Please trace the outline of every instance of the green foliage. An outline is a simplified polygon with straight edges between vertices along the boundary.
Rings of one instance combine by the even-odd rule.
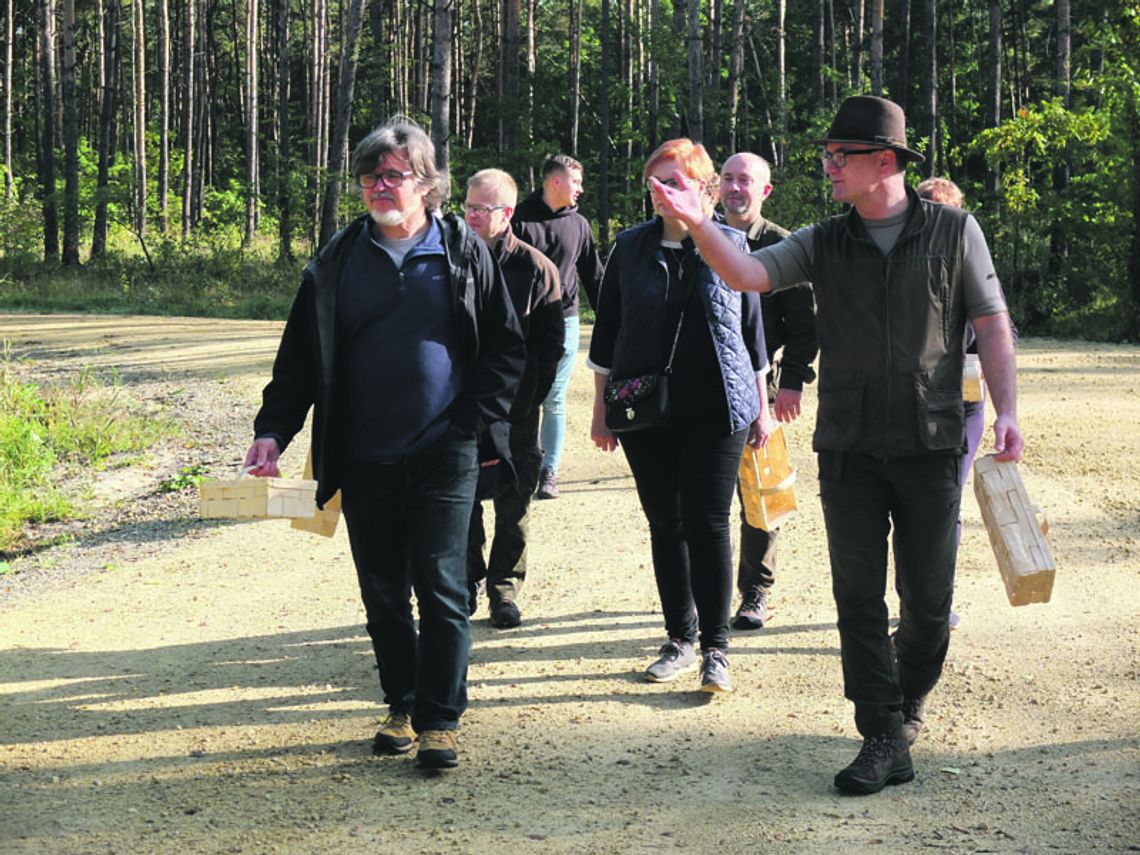
[[[157,489],[158,493],[178,492],[199,485],[207,473],[207,468],[199,464],[195,464],[187,467],[183,467],[177,475],[163,481],[159,485]]]
[[[0,366],[0,553],[6,553],[19,546],[22,527],[27,521],[39,522],[67,518],[77,513],[74,503],[57,485],[55,476],[60,466],[102,468],[113,455],[145,449],[162,437],[175,432],[171,420],[142,412],[127,404],[117,382],[105,383],[86,370],[62,385],[44,386],[22,381],[16,376],[7,343]]]

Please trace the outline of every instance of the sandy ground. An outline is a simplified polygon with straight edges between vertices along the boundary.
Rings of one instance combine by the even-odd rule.
[[[490,629],[484,608],[472,623],[471,706],[461,725],[461,768],[445,775],[425,777],[410,759],[369,756],[380,696],[343,528],[332,540],[297,532],[281,521],[236,523],[193,520],[193,494],[155,521],[142,514],[158,481],[187,460],[205,461],[220,476],[240,457],[280,329],[276,324],[145,318],[0,316],[0,335],[29,376],[58,376],[84,365],[116,369],[126,386],[188,423],[188,434],[145,464],[99,479],[105,510],[69,543],[15,560],[0,587],[0,851],[25,853],[626,852],[1045,852],[1140,851],[1140,688],[1138,684],[1138,539],[1140,528],[1140,348],[1025,339],[1020,346],[1021,422],[1029,443],[1022,471],[1032,497],[1047,510],[1058,571],[1051,604],[1010,607],[969,490],[956,598],[963,625],[954,634],[944,677],[929,702],[928,727],[914,751],[917,780],[872,797],[840,797],[830,780],[859,748],[842,686],[814,461],[808,450],[815,398],[789,434],[799,471],[800,512],[786,530],[775,597],[776,619],[761,632],[734,633],[730,655],[737,692],[709,700],[690,678],[661,687],[639,677],[663,640],[645,527],[623,457],[596,452],[587,438],[591,377],[580,363],[572,384],[569,440],[558,501],[536,503],[523,627],[506,633]],[[298,472],[304,459],[294,448],[285,465]]]

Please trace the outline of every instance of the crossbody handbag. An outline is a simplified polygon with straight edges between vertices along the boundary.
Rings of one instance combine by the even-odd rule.
[[[667,420],[669,408],[669,380],[689,295],[686,288],[678,321],[674,334],[667,362],[662,372],[646,374],[624,379],[609,378],[604,388],[605,422],[607,428],[615,433],[630,432],[663,425]],[[699,266],[694,264],[693,277]]]

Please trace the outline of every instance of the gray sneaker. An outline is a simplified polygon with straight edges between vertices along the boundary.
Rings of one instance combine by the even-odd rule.
[[[545,467],[541,469],[539,481],[537,489],[535,493],[535,498],[542,500],[557,499],[559,496],[556,473],[551,467]]]
[[[708,693],[729,693],[733,691],[730,677],[727,657],[723,650],[713,648],[704,653],[701,668],[701,691]]]
[[[659,649],[659,658],[647,668],[645,675],[646,681],[658,683],[669,682],[677,678],[680,674],[692,671],[698,667],[698,659],[692,643],[677,639],[671,639]]]

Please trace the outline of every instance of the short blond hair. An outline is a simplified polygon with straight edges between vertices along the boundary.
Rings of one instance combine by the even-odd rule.
[[[964,195],[958,186],[951,180],[940,177],[932,177],[924,180],[917,186],[916,191],[920,198],[925,199],[950,206],[960,208],[964,206]]]
[[[494,168],[487,168],[477,172],[470,177],[467,182],[468,190],[475,188],[487,189],[495,192],[501,204],[506,204],[513,208],[517,204],[518,189],[516,183],[510,174],[502,170]]]

